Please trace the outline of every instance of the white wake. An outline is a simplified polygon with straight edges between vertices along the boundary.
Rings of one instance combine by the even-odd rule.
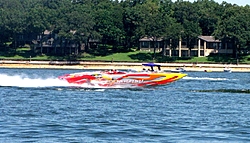
[[[15,75],[11,76],[6,74],[0,74],[0,86],[8,86],[25,87],[49,87],[58,86],[62,87],[65,86],[69,86],[69,84],[65,81],[60,80],[54,77],[48,78],[42,79],[44,78],[33,78],[29,77],[26,75]]]
[[[25,87],[30,88],[30,87],[34,88],[45,87],[70,87],[89,88],[98,88],[96,89],[103,88],[134,88],[132,87],[116,85],[115,85],[111,87],[105,87],[97,85],[91,85],[87,83],[81,84],[70,84],[66,81],[58,79],[57,77],[42,78],[35,76],[37,77],[31,77],[27,75],[14,75],[0,74],[0,86],[11,87]]]
[[[187,77],[189,76],[185,77],[182,79],[193,80],[205,80],[218,81],[223,81],[228,80],[230,79],[224,78],[219,78],[205,77]]]

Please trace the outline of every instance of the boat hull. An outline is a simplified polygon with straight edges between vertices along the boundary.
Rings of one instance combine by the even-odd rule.
[[[86,72],[81,72],[83,73],[78,73],[63,75],[65,76],[60,76],[59,79],[66,80],[68,83],[81,85],[82,84],[86,84],[94,86],[106,87],[121,86],[127,87],[128,86],[138,87],[149,86],[164,85],[178,80],[186,76],[186,74],[180,73],[157,73],[145,72],[127,73],[123,72],[119,73],[111,73],[91,72],[92,73]]]

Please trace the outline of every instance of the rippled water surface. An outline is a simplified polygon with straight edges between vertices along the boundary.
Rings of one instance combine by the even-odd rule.
[[[60,70],[38,69],[0,69],[0,142],[127,142],[236,142],[250,142],[250,73],[223,73],[213,72],[209,73],[201,72],[189,72],[187,77],[171,84],[163,86],[135,89],[96,89],[73,87],[62,81],[57,80],[57,77],[63,74],[75,72],[79,72],[81,70]]]

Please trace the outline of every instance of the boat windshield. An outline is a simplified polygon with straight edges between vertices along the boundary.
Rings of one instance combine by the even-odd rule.
[[[143,64],[141,65],[149,67],[151,68],[147,70],[150,71],[154,71],[154,67],[157,67],[159,72],[160,70],[161,72],[161,65],[152,63],[145,63],[147,64]]]

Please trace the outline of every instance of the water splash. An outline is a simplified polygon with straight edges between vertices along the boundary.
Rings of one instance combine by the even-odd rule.
[[[24,87],[48,87],[59,86],[63,87],[64,86],[68,86],[68,83],[64,81],[59,80],[59,79],[53,77],[49,78],[32,78],[27,75],[14,75],[12,76],[4,74],[0,74],[0,86],[7,86]]]
[[[185,77],[182,79],[193,80],[205,80],[218,81],[223,81],[228,80],[230,79],[224,78],[218,78],[204,77],[187,77],[189,76]]]
[[[105,88],[135,88],[133,87],[123,86],[119,85],[115,85],[111,87],[107,86],[107,87],[100,86],[97,84],[93,85],[87,84],[89,83],[79,84],[69,84],[67,81],[61,80],[56,77],[41,78],[36,76],[31,78],[30,76],[24,74],[20,75],[14,75],[0,74],[0,86],[16,87],[23,87],[32,88],[51,87],[69,87],[88,88],[92,88],[96,89]]]

